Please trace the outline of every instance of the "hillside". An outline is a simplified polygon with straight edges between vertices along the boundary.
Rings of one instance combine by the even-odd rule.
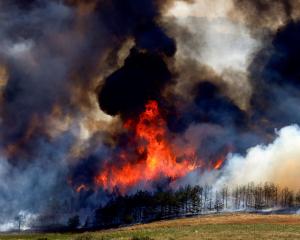
[[[86,240],[95,239],[108,240],[112,239],[125,240],[175,240],[183,240],[206,239],[218,240],[227,239],[266,239],[270,240],[281,239],[300,239],[300,215],[269,215],[247,214],[223,214],[221,215],[213,215],[156,222],[148,224],[144,224],[121,228],[89,233],[75,234],[26,234],[0,235],[0,239],[6,240],[17,239],[21,240],[25,239],[70,240]]]

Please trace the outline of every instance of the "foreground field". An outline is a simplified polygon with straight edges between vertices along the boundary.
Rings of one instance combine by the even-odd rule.
[[[266,239],[270,240],[281,239],[300,239],[300,215],[268,215],[246,214],[223,214],[221,215],[205,216],[157,222],[148,224],[137,225],[135,226],[89,233],[77,234],[26,234],[4,235],[0,235],[1,240],[19,239],[64,240],[89,240],[93,239],[106,240],[118,239],[127,240],[148,240],[152,239],[156,240],[177,240],[212,239],[210,240],[235,239],[245,240],[252,239]]]

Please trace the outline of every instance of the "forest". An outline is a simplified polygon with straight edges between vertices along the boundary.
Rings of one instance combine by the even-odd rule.
[[[267,209],[291,209],[300,207],[300,189],[296,192],[286,187],[282,188],[272,183],[257,184],[251,183],[246,185],[238,186],[231,188],[224,186],[221,190],[216,190],[211,186],[207,185],[203,186],[198,185],[194,186],[187,185],[176,190],[169,189],[165,190],[159,188],[152,192],[146,191],[139,191],[132,195],[116,195],[106,204],[98,208],[95,212],[95,217],[93,222],[86,221],[86,227],[92,224],[94,227],[103,228],[118,226],[126,224],[143,223],[157,220],[204,214],[208,214],[217,213],[223,211],[235,211],[239,210],[256,211],[261,211]]]

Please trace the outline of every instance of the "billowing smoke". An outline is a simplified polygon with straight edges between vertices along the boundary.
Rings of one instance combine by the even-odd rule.
[[[0,2],[0,160],[0,218],[7,228],[18,214],[25,213],[38,224],[64,223],[69,216],[77,213],[83,217],[91,214],[96,207],[110,199],[111,194],[130,194],[139,189],[153,190],[156,186],[171,186],[189,183],[196,184],[207,181],[218,184],[237,184],[249,181],[271,181],[297,189],[300,181],[298,160],[299,130],[296,124],[300,125],[299,48],[300,13],[298,1],[282,1],[204,0],[185,1],[141,0],[88,0],[38,0],[24,1],[14,0]]]
[[[228,184],[228,185],[247,184],[252,182],[258,184],[266,182],[271,182],[283,186],[288,186],[298,192],[300,185],[299,181],[300,175],[299,169],[300,165],[299,157],[300,131],[299,126],[295,125],[291,125],[283,128],[276,132],[277,137],[273,142],[268,145],[259,145],[249,149],[245,157],[236,154],[228,156],[228,160],[222,171],[223,171],[223,176],[218,180],[217,185],[221,185]]]

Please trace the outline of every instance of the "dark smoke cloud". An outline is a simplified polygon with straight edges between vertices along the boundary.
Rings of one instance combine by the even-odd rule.
[[[24,1],[0,1],[0,49],[0,62],[9,74],[1,99],[0,136],[1,143],[0,170],[0,216],[4,221],[15,216],[23,209],[47,217],[55,208],[61,217],[82,211],[88,214],[99,204],[108,199],[109,194],[95,185],[95,176],[108,165],[121,166],[118,155],[125,150],[132,164],[146,158],[145,153],[137,153],[137,144],[132,131],[121,130],[123,122],[129,118],[137,119],[148,100],[157,100],[163,118],[167,123],[167,136],[172,144],[180,148],[196,146],[197,155],[206,162],[222,157],[231,151],[243,152],[249,147],[262,142],[271,140],[274,127],[279,127],[292,123],[299,123],[299,54],[300,26],[297,20],[297,1],[267,1],[250,1],[236,0],[232,17],[242,18],[254,34],[254,26],[261,24],[263,28],[268,29],[268,41],[262,43],[262,48],[256,53],[248,71],[253,90],[250,107],[242,109],[234,97],[242,94],[232,93],[223,75],[215,72],[204,63],[200,63],[193,59],[192,53],[201,54],[202,42],[193,39],[193,33],[179,26],[171,19],[163,19],[163,14],[174,1],[152,0],[140,0],[83,1],[77,0],[55,1],[38,0]],[[88,115],[100,109],[111,116],[117,116],[107,128],[101,121],[89,120]],[[84,138],[81,129],[83,119],[87,121],[92,133]],[[177,56],[178,41],[184,44],[184,56]],[[84,183],[87,189],[75,194],[75,189]],[[201,28],[205,28],[207,22],[202,21]],[[133,190],[145,187],[142,183]],[[285,23],[277,33],[273,31]],[[235,75],[234,70],[226,77]],[[93,108],[96,102],[97,109]]]
[[[253,93],[250,101],[249,122],[250,130],[258,135],[261,142],[268,142],[274,138],[274,128],[281,128],[289,124],[295,123],[299,124],[299,84],[298,62],[299,48],[297,43],[299,39],[299,1],[287,0],[266,1],[262,0],[252,1],[236,0],[231,14],[233,19],[237,18],[242,20],[246,24],[253,35],[261,41],[261,46],[254,54],[248,69],[249,78],[253,89]]]
[[[76,115],[80,113],[81,107],[88,104],[88,97],[80,96],[83,92],[87,96],[89,91],[95,91],[92,87],[93,76],[102,71],[97,69],[102,56],[111,45],[104,36],[108,35],[102,25],[89,16],[82,20],[83,24],[88,23],[89,27],[84,31],[80,28],[76,9],[71,8],[58,1],[19,1],[2,5],[2,14],[3,18],[1,30],[1,56],[7,67],[9,74],[7,85],[5,86],[2,110],[3,127],[2,132],[3,143],[7,145],[14,144],[20,139],[30,137],[33,141],[46,131],[42,125],[32,126],[34,117],[38,121],[46,121],[45,117],[51,113],[57,104],[64,114]],[[20,147],[22,152],[28,152],[29,157],[31,153],[30,146],[32,141],[27,141]],[[32,127],[37,131],[28,136],[28,132]],[[82,91],[78,93],[73,91],[76,87]],[[87,34],[84,39],[81,34]]]
[[[99,102],[102,109],[109,114],[114,115],[119,113],[123,115],[131,115],[142,111],[147,101],[151,99],[159,99],[161,95],[162,89],[171,79],[171,74],[162,58],[157,54],[139,52],[138,50],[132,48],[130,55],[125,61],[124,66],[115,72],[107,78],[103,86],[99,95]]]
[[[58,202],[59,206],[65,201],[69,204],[77,199],[73,198],[74,191],[68,182],[69,166],[69,154],[78,137],[79,131],[78,121],[82,115],[81,110],[87,100],[94,74],[99,73],[95,69],[111,44],[108,40],[105,27],[91,16],[79,20],[77,9],[66,5],[61,1],[41,1],[2,1],[0,9],[0,58],[8,72],[8,78],[7,83],[4,87],[1,108],[1,124],[0,128],[1,148],[1,207],[2,211],[1,218],[4,222],[14,217],[22,210],[27,210],[33,213],[41,213],[51,205],[49,199]],[[68,125],[70,129],[60,130],[60,126],[53,125],[52,121],[64,122],[66,118],[76,119]],[[86,24],[90,26],[83,31],[79,24]],[[81,93],[85,91],[86,99],[82,99]],[[73,91],[79,88],[81,92]],[[73,212],[74,206],[69,213]]]
[[[168,36],[160,25],[159,19],[164,9],[171,1],[57,1],[34,0],[30,1],[1,1],[0,6],[0,59],[8,73],[8,79],[3,91],[0,132],[2,157],[5,158],[1,166],[3,179],[10,176],[2,188],[1,206],[3,219],[12,218],[20,211],[25,209],[35,213],[41,213],[52,207],[50,202],[57,202],[60,207],[65,200],[70,209],[69,214],[80,207],[92,206],[89,194],[76,200],[73,187],[78,183],[92,183],[94,172],[89,171],[100,169],[105,147],[101,147],[102,138],[94,138],[86,145],[97,146],[90,150],[96,152],[94,158],[88,153],[85,161],[72,156],[72,150],[80,135],[79,123],[87,109],[92,110],[90,96],[95,95],[100,79],[117,67],[119,51],[128,40],[133,39],[135,47],[130,53],[123,68],[108,77],[103,88],[111,91],[109,84],[114,79],[128,90],[121,100],[133,95],[130,87],[136,88],[135,83],[140,83],[139,93],[133,102],[137,101],[136,106],[118,106],[118,99],[109,94],[113,98],[111,104],[106,98],[100,104],[106,105],[109,113],[124,113],[141,107],[146,100],[160,95],[159,91],[171,78],[171,74],[163,58],[173,56],[176,50],[174,40]],[[68,128],[62,130],[52,129],[54,120],[63,121],[71,118]],[[99,199],[95,193],[93,202],[99,204]],[[128,85],[120,81],[130,79]],[[133,79],[134,71],[140,71]],[[9,207],[4,206],[9,202],[13,202]],[[144,68],[138,69],[140,63]],[[100,144],[92,142],[96,139]],[[22,198],[26,193],[28,197]]]
[[[18,139],[23,137],[32,120],[33,114],[42,115],[49,112],[56,101],[65,101],[64,96],[66,92],[66,86],[63,82],[67,75],[67,70],[65,66],[69,62],[59,52],[57,44],[52,37],[66,30],[67,24],[72,14],[70,10],[61,5],[52,4],[33,7],[33,0],[30,4],[34,9],[28,12],[18,8],[11,10],[8,8],[4,8],[2,13],[6,19],[2,24],[1,30],[2,48],[2,57],[5,59],[9,73],[9,79],[4,91],[4,102],[2,111],[3,125],[2,133],[8,144],[12,143]],[[21,4],[21,8],[27,6],[27,4]],[[50,31],[50,22],[52,22]],[[22,31],[18,30],[22,27]],[[56,73],[55,76],[51,73]]]
[[[262,24],[262,28],[267,29],[269,39],[273,39],[273,46],[269,46],[270,41],[263,42],[262,50],[257,53],[249,69],[249,77],[253,86],[253,93],[250,108],[242,110],[232,99],[233,93],[229,93],[223,76],[216,73],[204,64],[198,64],[188,55],[195,50],[200,54],[202,46],[198,45],[192,38],[192,34],[186,29],[178,29],[176,24],[170,23],[166,24],[173,38],[167,35],[166,30],[158,25],[159,13],[155,14],[148,12],[143,13],[144,18],[136,15],[123,23],[117,18],[116,22],[107,22],[110,27],[122,41],[128,38],[133,39],[134,46],[121,67],[107,77],[101,86],[99,93],[99,103],[101,108],[109,114],[114,115],[120,114],[123,118],[133,117],[133,113],[139,114],[143,109],[145,102],[150,99],[158,100],[168,123],[168,129],[175,139],[173,143],[179,147],[199,146],[197,150],[197,155],[206,161],[217,158],[232,150],[243,153],[250,147],[263,142],[271,141],[274,136],[273,132],[275,127],[280,127],[295,121],[294,110],[298,113],[294,100],[297,89],[295,84],[287,84],[283,93],[279,86],[285,85],[267,81],[273,74],[280,75],[280,81],[286,81],[286,73],[290,73],[288,61],[294,62],[292,53],[297,47],[292,43],[286,42],[286,37],[278,37],[280,33],[274,35],[274,29],[295,17],[293,11],[289,6],[289,2],[276,1],[275,7],[266,2],[258,1],[236,1],[235,9],[246,22],[247,26],[255,33],[254,25]],[[133,162],[140,157],[134,152],[135,146],[130,137],[120,134],[115,136],[114,146],[110,146],[109,155],[110,162],[118,166],[118,154],[121,148],[131,154]],[[101,154],[96,157],[92,154],[83,160],[83,164],[77,168],[73,177],[76,181],[81,178],[83,182],[88,183],[93,180],[80,175],[81,169],[91,169],[90,173],[92,177],[95,169],[101,169],[104,165],[99,164],[97,159],[101,159]],[[176,49],[174,39],[186,42],[183,61],[190,63],[175,66],[171,64]],[[102,13],[112,15],[119,11],[121,3],[114,2]],[[126,1],[126,12],[135,12],[133,5]],[[286,59],[282,59],[286,48],[288,44],[293,50],[289,51]],[[269,59],[276,58],[278,54],[284,62],[279,62]],[[179,93],[184,95],[177,96],[174,90],[180,85]],[[283,98],[289,100],[285,104],[276,101]],[[298,39],[294,36],[286,33],[288,39],[292,38]],[[291,81],[296,82],[297,71]],[[270,100],[277,102],[274,106]],[[135,18],[134,24],[129,21]],[[271,76],[262,77],[266,73]],[[278,11],[278,18],[274,19]],[[152,57],[155,61],[149,61]],[[120,30],[119,26],[124,26]]]
[[[190,94],[195,96],[191,105],[184,107],[184,112],[180,113],[180,118],[173,117],[175,116],[170,117],[170,122],[174,122],[170,125],[171,128],[185,130],[190,124],[195,123],[209,123],[216,124],[224,126],[231,126],[229,125],[241,126],[245,125],[245,114],[226,96],[221,92],[219,86],[211,82],[205,81],[199,83],[195,86],[195,90]]]
[[[263,117],[266,123],[270,127],[261,129],[270,129],[276,127],[280,128],[290,123],[295,123],[299,124],[300,119],[298,114],[299,110],[299,80],[299,58],[300,50],[299,46],[300,34],[299,35],[300,26],[299,22],[292,21],[282,28],[275,34],[271,43],[258,52],[250,67],[251,76],[254,81],[254,85],[257,90],[254,93],[252,101],[252,106],[255,111],[254,115],[256,119]]]
[[[234,0],[234,5],[235,7],[231,15],[236,16],[240,18],[251,28],[253,32],[260,32],[260,29],[276,31],[279,27],[284,25],[291,20],[299,19],[300,14],[299,7],[299,1],[295,0],[276,0],[272,1],[266,0],[255,0],[251,1],[245,0]]]
[[[158,18],[160,14],[160,5],[164,1],[140,1],[138,2],[129,0],[127,1],[111,1],[99,6],[98,10],[101,18],[106,24],[120,39],[130,37],[136,42],[134,47],[125,61],[124,66],[115,72],[106,79],[99,94],[100,107],[107,113],[113,115],[119,114],[123,115],[141,112],[146,102],[150,99],[159,99],[162,89],[171,78],[171,74],[163,58],[163,55],[171,57],[175,54],[176,48],[174,40],[167,35],[163,28],[158,25]],[[116,16],[113,20],[108,16]]]

